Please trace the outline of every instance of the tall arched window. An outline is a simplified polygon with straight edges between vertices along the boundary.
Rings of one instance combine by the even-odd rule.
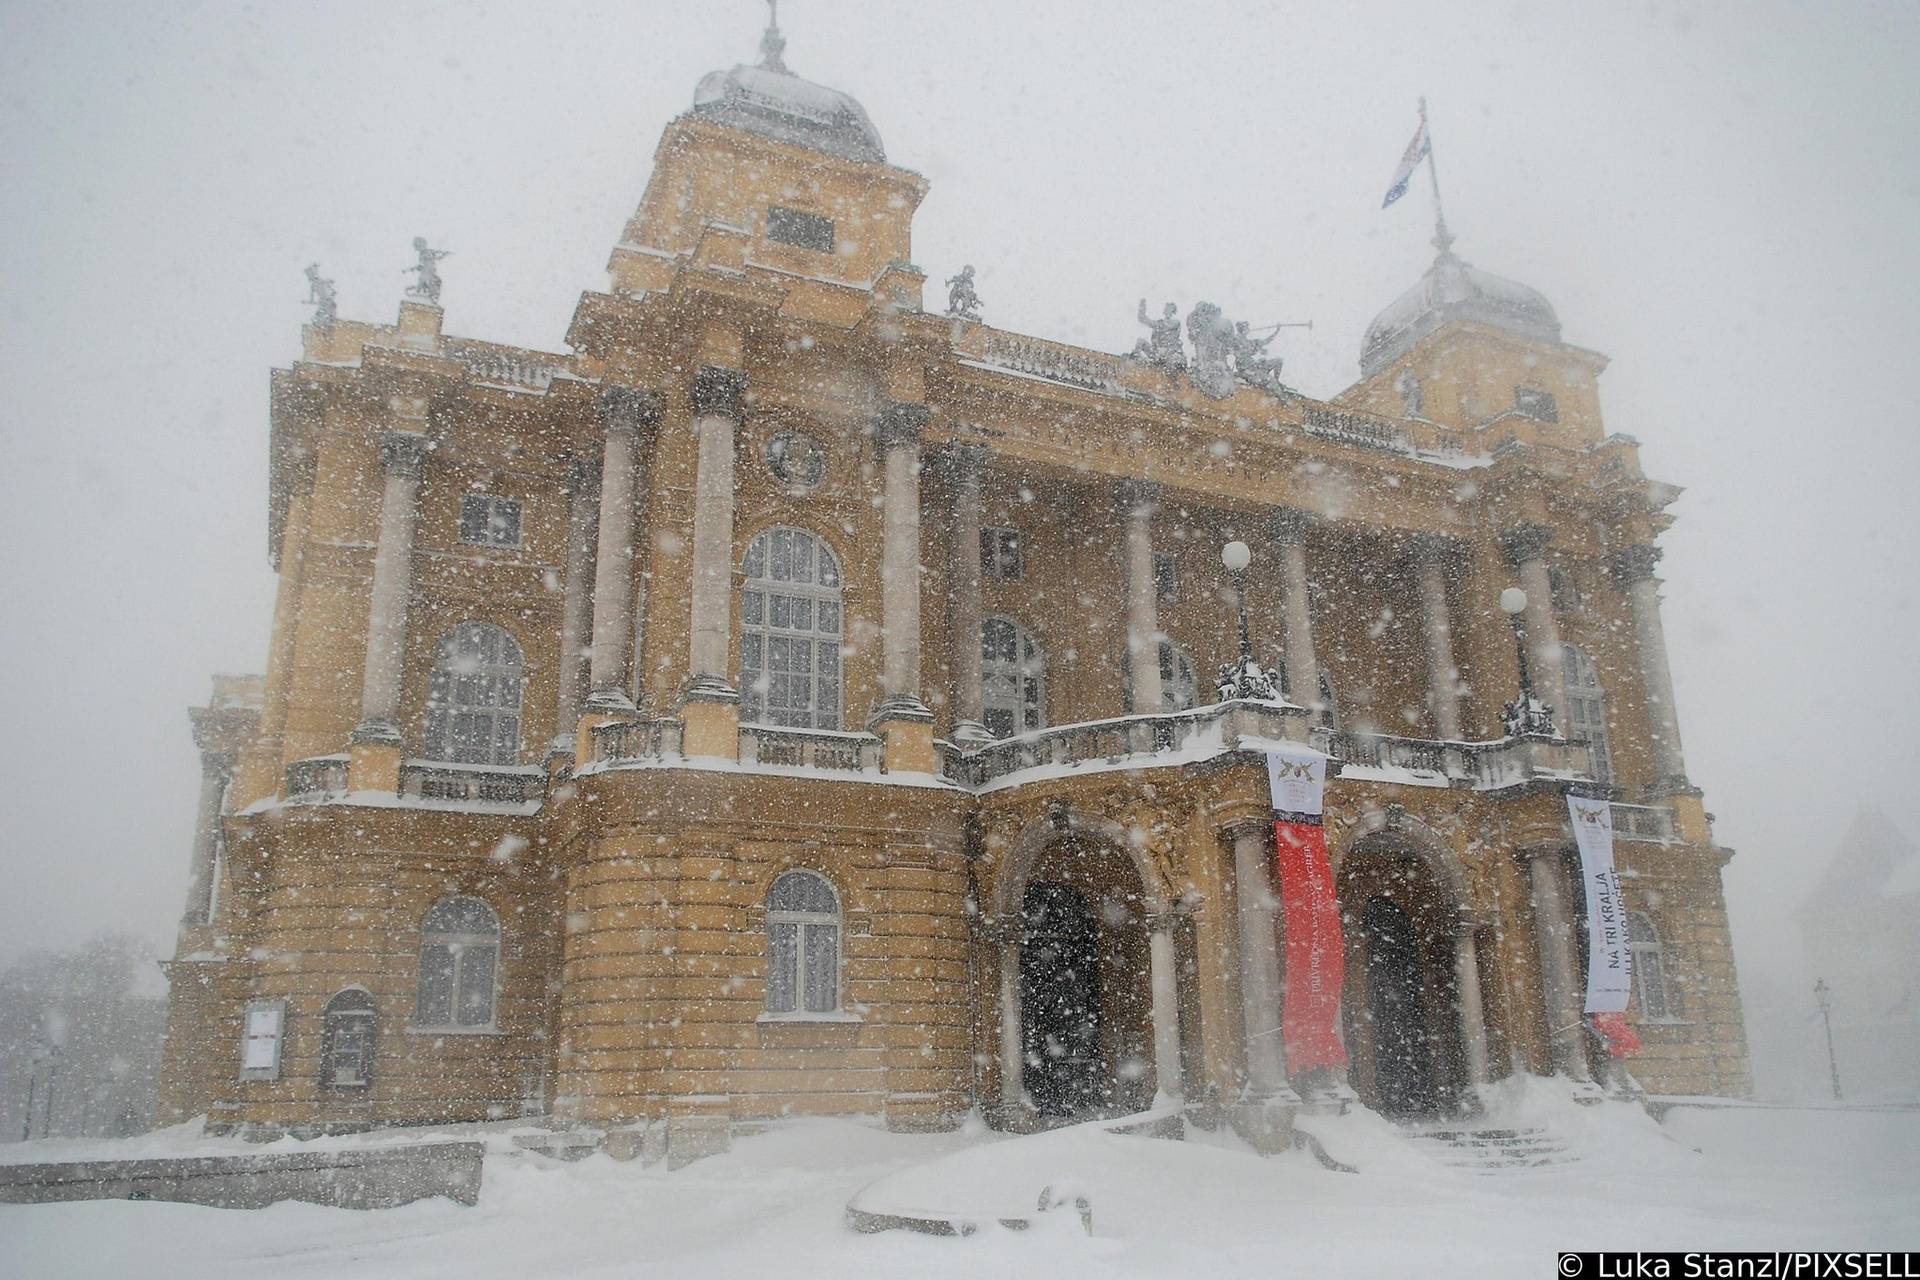
[[[821,874],[797,869],[780,874],[767,894],[768,951],[765,1007],[769,1013],[830,1013],[839,1009],[840,929],[840,904],[833,886]]]
[[[426,755],[431,760],[473,764],[518,764],[520,750],[521,708],[525,681],[523,652],[513,637],[496,625],[465,621],[444,635],[438,643],[428,697]]]
[[[476,897],[456,896],[438,901],[423,918],[415,1019],[416,1027],[438,1029],[492,1029],[495,1019],[495,992],[500,942],[499,922],[491,906]]]
[[[987,617],[982,624],[981,676],[985,726],[995,736],[1004,737],[1045,727],[1045,661],[1043,652],[1030,633],[1008,617]]]
[[[1658,931],[1651,918],[1641,912],[1629,912],[1627,918],[1632,982],[1642,1019],[1648,1021],[1671,1021],[1678,1016],[1674,1001],[1670,998],[1664,961],[1664,946]]]
[[[363,988],[354,987],[342,990],[329,1000],[322,1013],[321,1087],[328,1089],[364,1089],[371,1084],[377,1012],[373,997]]]
[[[842,574],[838,560],[825,543],[803,530],[782,527],[769,530],[752,539],[745,558],[741,608],[742,719],[749,723],[833,730],[841,727]]]
[[[1568,738],[1585,740],[1589,744],[1592,775],[1598,782],[1611,780],[1610,749],[1607,732],[1605,696],[1595,665],[1585,651],[1573,645],[1563,645],[1563,661],[1568,705],[1565,709],[1563,731]]]

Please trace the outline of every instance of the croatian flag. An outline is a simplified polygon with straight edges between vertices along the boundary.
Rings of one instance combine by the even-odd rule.
[[[1427,125],[1423,118],[1399,165],[1392,183],[1383,201],[1382,208],[1388,207],[1406,193],[1413,173],[1417,166],[1429,154],[1430,142]]]

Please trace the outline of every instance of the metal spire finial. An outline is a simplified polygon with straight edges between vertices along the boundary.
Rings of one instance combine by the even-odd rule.
[[[1435,211],[1435,235],[1432,242],[1441,255],[1449,254],[1454,239],[1447,226],[1438,182],[1432,134],[1428,122],[1426,99],[1422,96],[1418,102],[1422,128],[1427,137],[1427,152],[1426,156],[1433,192]]]
[[[777,0],[769,0],[769,23],[761,42],[761,66],[766,69],[785,74],[791,74],[783,61],[783,54],[786,42],[778,27],[777,18]]]

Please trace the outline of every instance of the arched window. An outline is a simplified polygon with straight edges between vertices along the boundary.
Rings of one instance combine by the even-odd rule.
[[[1678,1016],[1675,1002],[1670,998],[1664,961],[1664,947],[1657,929],[1650,917],[1638,912],[1629,912],[1627,920],[1631,962],[1632,983],[1642,1019],[1648,1021],[1671,1021]]]
[[[837,730],[841,725],[842,574],[838,560],[825,543],[803,530],[782,527],[766,531],[752,540],[745,557],[741,609],[742,720],[746,722],[789,727]]]
[[[495,1019],[495,990],[500,942],[499,922],[492,908],[476,897],[456,896],[440,900],[423,919],[415,1018],[416,1027],[438,1029],[492,1029]]]
[[[524,660],[520,646],[505,630],[489,624],[468,621],[453,628],[438,641],[428,700],[426,743],[427,759],[470,764],[517,764],[519,759],[521,728],[520,716],[524,686]]]
[[[1610,746],[1608,741],[1605,696],[1595,665],[1587,653],[1574,645],[1563,645],[1563,665],[1568,707],[1564,709],[1563,731],[1568,738],[1585,740],[1589,744],[1592,776],[1599,781],[1611,780]]]
[[[983,620],[981,663],[982,693],[986,729],[999,738],[1045,727],[1045,656],[1031,634],[1010,618],[995,616]]]
[[[1164,639],[1159,643],[1159,663],[1162,693],[1162,706],[1154,710],[1139,706],[1132,693],[1131,652],[1122,650],[1122,671],[1127,682],[1129,711],[1135,714],[1145,714],[1151,711],[1176,711],[1190,709],[1199,705],[1199,687],[1191,658],[1185,650]]]
[[[780,874],[767,894],[768,951],[765,1007],[769,1013],[827,1013],[839,1010],[840,904],[832,884],[822,876],[811,871],[795,870]]]
[[[365,989],[355,987],[342,990],[329,1000],[322,1013],[321,1087],[328,1089],[364,1089],[371,1084],[377,1013],[373,998]]]

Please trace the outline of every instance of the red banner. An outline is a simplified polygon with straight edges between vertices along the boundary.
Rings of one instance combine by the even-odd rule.
[[[1280,820],[1275,823],[1277,870],[1285,922],[1286,985],[1282,1011],[1282,1029],[1289,1073],[1321,1068],[1342,1068],[1348,1061],[1340,1030],[1341,997],[1344,969],[1343,935],[1323,826]]]

